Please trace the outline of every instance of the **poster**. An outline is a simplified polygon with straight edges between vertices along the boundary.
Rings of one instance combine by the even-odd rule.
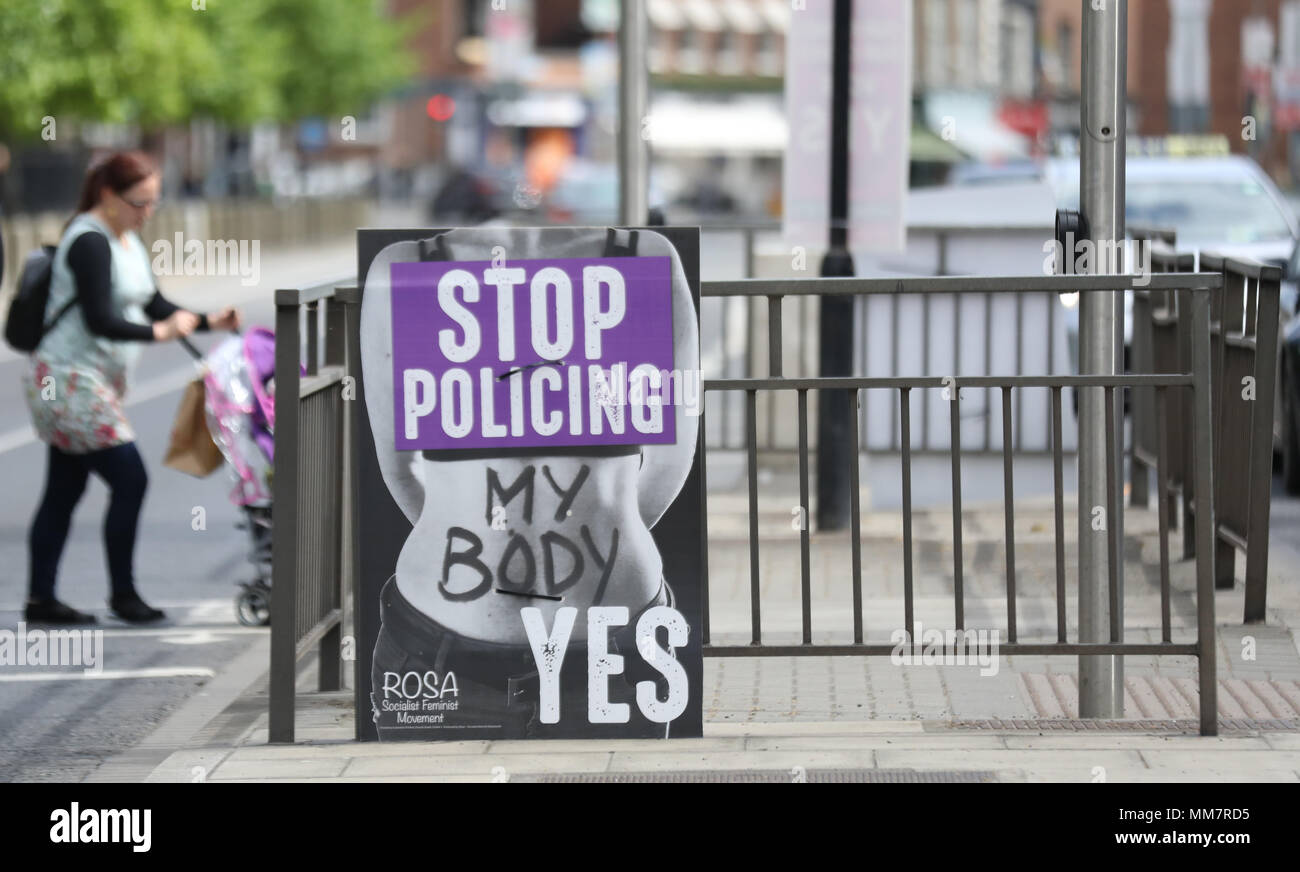
[[[908,189],[911,121],[912,4],[903,0],[855,0],[851,25],[848,172],[848,248],[866,253],[897,253],[906,249],[905,203]],[[787,244],[820,248],[828,243],[831,203],[830,192],[834,40],[834,0],[813,0],[792,12],[786,52],[785,106],[790,125],[787,158],[783,163],[783,237]]]
[[[358,458],[357,737],[364,741],[700,736],[702,724],[700,481],[698,439],[703,400],[698,347],[698,229],[621,229],[603,228],[488,228],[359,232],[361,407],[354,419]]]

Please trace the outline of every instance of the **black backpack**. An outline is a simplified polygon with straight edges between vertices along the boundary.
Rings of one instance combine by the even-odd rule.
[[[45,334],[49,332],[76,302],[76,297],[67,302],[48,324],[43,323],[49,298],[55,247],[47,245],[37,249],[29,254],[22,268],[14,295],[10,305],[4,331],[6,342],[16,350],[26,353],[35,352]]]

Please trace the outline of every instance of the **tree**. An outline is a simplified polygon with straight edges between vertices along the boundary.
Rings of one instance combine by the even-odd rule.
[[[284,104],[281,119],[348,114],[364,109],[369,101],[401,84],[414,73],[417,65],[405,42],[419,22],[418,13],[397,21],[385,18],[377,0],[265,0],[267,27],[286,36],[286,49],[295,61],[282,67],[277,86]]]
[[[405,41],[413,21],[387,18],[378,4],[353,0],[0,0],[0,138],[33,139],[40,136],[43,117],[52,116],[60,121],[133,122],[148,130],[201,117],[233,124],[360,112],[373,100],[399,85],[415,68]]]

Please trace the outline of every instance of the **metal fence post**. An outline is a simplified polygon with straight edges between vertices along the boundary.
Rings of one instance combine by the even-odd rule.
[[[1129,457],[1130,505],[1134,507],[1147,507],[1149,503],[1149,488],[1150,470],[1140,453],[1150,443],[1149,434],[1157,425],[1154,415],[1154,388],[1133,388],[1130,393],[1132,402],[1130,415],[1131,429]],[[1134,294],[1130,368],[1132,372],[1154,372],[1151,346],[1152,340],[1152,302],[1149,292],[1136,290]],[[1164,499],[1162,494],[1157,499]]]
[[[1224,414],[1222,391],[1225,361],[1223,316],[1226,298],[1232,294],[1234,284],[1238,286],[1238,294],[1245,278],[1230,271],[1226,259],[1202,253],[1201,260],[1205,267],[1221,272],[1224,282],[1223,291],[1208,302],[1208,326],[1210,349],[1210,397],[1214,431],[1216,435],[1214,442],[1214,469],[1218,473],[1213,480],[1215,513],[1216,519],[1222,518],[1224,484],[1222,474],[1226,466],[1223,456],[1225,442],[1223,438]],[[1233,587],[1235,552],[1231,545],[1219,542],[1216,528],[1214,547],[1214,567],[1215,587],[1220,589]],[[1193,517],[1189,519],[1184,531],[1184,557],[1189,558],[1195,555],[1195,547],[1188,547],[1189,542],[1194,544],[1195,526]],[[1185,457],[1193,457],[1194,432],[1189,430],[1190,438],[1186,439]],[[1189,481],[1184,484],[1185,491],[1195,485]],[[1188,366],[1190,370],[1191,360],[1188,356]],[[1189,313],[1179,317],[1191,317]]]
[[[347,559],[350,554],[348,488],[348,472],[351,462],[346,446],[348,404],[342,395],[347,382],[339,390],[337,412],[338,436],[336,460],[341,471],[338,491],[339,503],[334,541],[330,547],[336,548],[335,577],[331,580],[332,608],[341,608],[343,604],[344,580],[348,572]],[[343,628],[341,620],[329,628],[321,638],[319,645],[318,689],[324,692],[340,690],[342,683],[342,642]],[[346,304],[335,298],[324,300],[325,310],[324,362],[327,367],[340,366],[346,370],[345,348],[346,332]]]
[[[1150,388],[1132,388],[1130,392],[1131,402],[1130,481],[1131,493],[1130,506],[1148,507],[1151,466],[1150,459],[1164,447],[1154,438],[1158,423],[1155,416],[1155,390]],[[1151,291],[1134,289],[1130,372],[1155,372],[1155,312],[1157,300]],[[1174,251],[1175,231],[1129,225],[1127,229],[1137,250],[1134,254],[1140,259],[1142,245],[1151,252],[1152,271],[1166,271],[1157,259],[1153,244],[1158,240]],[[1165,500],[1164,492],[1158,492],[1157,501]],[[1161,445],[1153,451],[1151,445]]]
[[[1225,386],[1227,354],[1227,312],[1230,306],[1235,306],[1237,312],[1243,311],[1248,279],[1243,273],[1231,267],[1228,259],[1206,259],[1216,263],[1224,278],[1224,289],[1210,304],[1211,380],[1211,399],[1216,437],[1215,444],[1215,468],[1219,473],[1214,482],[1215,494],[1216,520],[1222,521],[1225,493],[1224,470],[1230,467],[1225,458],[1227,413]],[[1234,586],[1235,566],[1235,548],[1229,543],[1220,540],[1216,528],[1215,557],[1215,581],[1217,589],[1230,589]]]
[[[319,368],[319,301],[311,300],[305,305],[306,319],[306,375],[316,375]]]
[[[1196,557],[1196,512],[1200,509],[1195,500],[1198,492],[1196,462],[1191,445],[1184,444],[1180,457],[1182,468],[1179,474],[1182,486],[1181,498],[1183,519],[1183,559],[1187,560]],[[1179,370],[1191,371],[1195,364],[1195,349],[1194,319],[1189,319],[1188,312],[1194,302],[1192,292],[1181,290],[1173,291],[1176,312],[1175,325],[1177,335]],[[1183,397],[1181,416],[1184,427],[1195,418],[1195,398]],[[1211,381],[1207,383],[1207,392],[1212,392],[1213,365],[1212,356],[1209,364]],[[1214,405],[1211,397],[1211,410]]]
[[[1281,272],[1277,267],[1263,266],[1257,284],[1258,299],[1256,308],[1254,368],[1255,372],[1255,400],[1252,404],[1250,471],[1250,490],[1244,623],[1264,622],[1266,610],[1269,529],[1271,507],[1272,437],[1276,383],[1276,368],[1280,314],[1280,288]]]
[[[1212,495],[1214,467],[1213,416],[1211,405],[1211,358],[1209,336],[1209,301],[1207,291],[1188,292],[1192,312],[1191,341],[1194,405],[1194,463],[1197,494],[1201,495],[1195,518],[1198,632],[1197,630],[1200,731],[1202,735],[1217,735],[1217,685],[1214,566],[1215,513]]]
[[[325,301],[324,352],[324,362],[326,366],[346,366],[345,346],[346,342],[346,304],[336,296]]]
[[[341,587],[339,605],[342,615],[341,626],[356,639],[356,614],[353,600],[358,576],[357,521],[355,498],[357,491],[357,464],[355,456],[356,397],[357,389],[356,385],[360,372],[359,349],[359,291],[357,287],[348,287],[337,290],[335,301],[341,308],[342,340],[338,359],[344,367],[345,376],[341,393],[342,409],[342,442],[343,460],[340,574]],[[357,678],[354,672],[351,677],[354,687]],[[355,663],[355,655],[348,661]]]
[[[343,604],[344,614],[353,633],[358,635],[363,606],[360,600],[361,554],[358,539],[360,472],[357,455],[361,441],[360,437],[361,417],[360,393],[361,387],[360,316],[363,287],[359,277],[357,286],[340,291],[340,296],[345,302],[346,341],[345,346],[346,371],[351,378],[349,384],[350,394],[344,395],[345,449],[346,524],[344,534],[347,547],[345,554],[348,600]],[[368,698],[364,699],[361,690],[365,685],[364,676],[354,675],[357,711],[364,711]],[[359,719],[355,725],[355,738],[362,739],[363,723]]]
[[[299,474],[299,377],[300,344],[297,291],[278,291],[276,297],[276,329],[275,370],[278,401],[276,405],[276,451],[273,464],[274,488],[281,496],[276,505],[273,532],[273,593],[271,599],[271,655],[269,693],[269,743],[293,743],[295,732],[296,625],[299,518],[297,501]]]

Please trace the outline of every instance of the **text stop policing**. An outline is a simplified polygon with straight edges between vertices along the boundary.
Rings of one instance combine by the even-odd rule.
[[[671,443],[675,438],[663,374],[673,369],[671,265],[667,257],[526,259],[507,263],[475,262],[394,263],[392,298],[396,448],[408,450],[521,446]]]

